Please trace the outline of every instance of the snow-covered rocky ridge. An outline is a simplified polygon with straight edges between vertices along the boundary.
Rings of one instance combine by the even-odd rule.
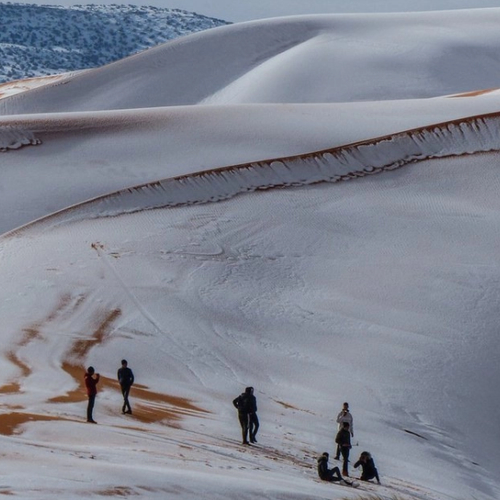
[[[496,500],[500,497],[498,317],[500,298],[499,93],[496,68],[489,57],[500,50],[500,9],[389,15],[310,16],[232,25],[190,35],[110,65],[43,82],[38,87],[0,100],[0,304],[1,442],[5,477],[0,492],[23,498],[130,496],[147,499],[316,500],[377,497],[386,500]],[[319,452],[334,452],[335,416],[343,401],[349,401],[355,420],[352,460],[364,449],[374,454],[383,485],[363,484],[356,490],[319,481],[315,468]],[[257,445],[244,448],[232,400],[247,385],[255,386],[261,422]],[[134,415],[122,415],[116,373],[121,357],[127,358],[138,380],[131,394]],[[92,363],[102,375],[95,414],[98,425],[85,424],[84,368]]]
[[[227,24],[226,22],[183,10],[131,5],[82,5],[67,7],[48,5],[44,6],[10,3],[0,3],[0,17],[2,25],[0,32],[0,82],[74,71],[103,65],[183,35]]]

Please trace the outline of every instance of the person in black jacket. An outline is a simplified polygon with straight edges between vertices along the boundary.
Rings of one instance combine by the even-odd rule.
[[[325,451],[317,460],[318,474],[321,479],[325,481],[338,482],[344,482],[347,484],[352,485],[352,483],[342,478],[339,467],[335,467],[332,469],[328,469],[328,464],[329,454]]]
[[[343,459],[342,475],[349,477],[348,471],[349,455],[351,447],[351,440],[350,442],[351,435],[350,430],[350,426],[349,422],[344,422],[341,430],[339,430],[336,436],[335,442],[339,445]]]
[[[354,468],[358,468],[361,464],[362,470],[362,474],[360,478],[361,480],[368,481],[375,478],[378,484],[382,484],[380,482],[378,471],[375,465],[374,461],[369,452],[363,451],[360,456],[358,460],[354,465]]]
[[[123,414],[131,414],[132,412],[130,404],[128,399],[131,387],[134,382],[134,376],[132,370],[128,366],[127,360],[123,359],[121,362],[122,367],[118,369],[117,376],[121,389],[124,400],[122,411]]]
[[[257,415],[257,405],[255,396],[253,394],[254,390],[253,387],[247,387],[243,393],[233,400],[233,404],[238,411],[238,416],[242,431],[242,444],[249,444],[248,438],[248,434],[250,434],[250,443],[256,443],[256,435],[259,428],[259,421]]]

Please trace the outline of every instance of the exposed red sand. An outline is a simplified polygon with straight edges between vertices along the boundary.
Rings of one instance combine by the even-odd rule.
[[[91,349],[106,342],[114,329],[113,324],[123,314],[118,308],[106,311],[101,311],[95,315],[95,326],[89,338],[76,340],[70,349],[61,368],[77,382],[77,388],[67,393],[50,399],[50,403],[82,403],[82,420],[25,412],[23,406],[7,407],[9,411],[0,415],[0,434],[10,435],[18,431],[19,426],[28,422],[61,420],[74,421],[85,421],[85,416],[87,396],[84,381],[85,368],[81,360],[86,359]],[[147,386],[135,384],[131,391],[130,397],[133,407],[133,416],[129,416],[130,422],[137,421],[144,423],[165,422],[169,425],[178,425],[183,416],[190,415],[200,415],[209,413],[188,399],[177,396],[151,391]],[[33,341],[43,339],[40,331],[43,326],[52,321],[65,311],[71,314],[84,302],[85,298],[80,296],[71,306],[72,297],[68,295],[62,297],[57,305],[43,321],[32,324],[24,329],[19,341],[16,345],[17,350]],[[28,377],[32,372],[28,365],[22,361],[14,349],[7,354],[10,361],[19,368],[21,375],[17,380],[0,387],[0,393],[7,394],[19,393],[22,379]],[[121,399],[121,391],[117,380],[102,375],[97,390],[108,389],[119,393]],[[98,411],[98,401],[95,409]]]
[[[0,414],[0,434],[5,435],[12,435],[18,433],[18,429],[20,425],[30,422],[39,421],[56,421],[64,420],[77,421],[72,419],[57,417],[53,416],[29,413],[19,412],[14,411],[8,413]]]
[[[133,407],[133,415],[131,418],[138,420],[144,423],[148,423],[165,421],[171,425],[180,420],[185,415],[192,415],[208,413],[207,411],[195,405],[188,399],[180,397],[152,391],[143,385],[135,384],[132,388],[130,395],[131,403]],[[55,403],[66,403],[83,402],[87,400],[86,390],[84,383],[85,367],[68,363],[64,363],[62,368],[78,382],[78,388],[66,394],[51,399],[50,402]],[[109,389],[115,391],[121,395],[121,393],[118,381],[101,375],[97,390]],[[82,407],[82,416],[86,408]]]
[[[39,87],[61,79],[64,75],[50,75],[48,76],[37,77],[5,82],[0,84],[0,99],[7,97]]]
[[[449,97],[455,98],[460,97],[473,97],[487,94],[495,91],[499,89],[496,88],[491,88],[493,89],[488,89],[473,91],[465,93],[453,95]]]

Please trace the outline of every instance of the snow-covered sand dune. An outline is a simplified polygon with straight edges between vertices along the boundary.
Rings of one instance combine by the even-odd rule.
[[[307,154],[412,129],[492,112],[500,109],[500,92],[493,91],[466,96],[363,103],[187,106],[100,112],[19,115],[0,118],[0,148],[17,150],[2,155],[2,183],[4,190],[0,199],[0,231],[5,232],[61,209],[118,190],[175,176],[269,159]],[[17,196],[20,189],[24,196]]]
[[[11,232],[10,236],[49,225],[58,225],[63,222],[116,216],[158,208],[186,206],[227,200],[239,194],[268,189],[304,186],[320,183],[346,181],[393,170],[417,161],[495,151],[499,150],[500,113],[453,121],[413,130],[303,155],[259,161],[222,168],[202,171],[131,187],[115,193],[102,196],[60,211]]]
[[[222,27],[184,37],[98,69],[84,71],[60,82],[0,100],[0,114],[82,111],[139,108],[206,103],[294,103],[343,102],[421,98],[498,87],[500,72],[495,62],[500,45],[500,8],[426,13],[302,16],[244,23]]]
[[[84,410],[83,398],[61,397],[75,390],[85,362],[94,364],[106,377],[96,412],[103,428],[76,448],[97,457],[93,475],[100,487],[117,483],[138,492],[143,484],[110,475],[109,466],[140,461],[145,470],[162,461],[164,481],[174,489],[183,487],[187,479],[175,471],[180,464],[195,474],[200,459],[213,474],[210,495],[221,495],[220,488],[237,492],[232,471],[262,485],[252,494],[275,499],[277,484],[285,480],[302,495],[328,499],[337,489],[315,484],[314,454],[333,447],[332,415],[338,399],[349,399],[356,415],[356,442],[375,453],[386,487],[373,490],[386,495],[413,491],[411,486],[397,489],[403,479],[425,490],[419,498],[453,498],[459,483],[463,498],[494,498],[497,492],[494,461],[498,432],[494,415],[498,411],[496,339],[498,216],[497,156],[492,154],[419,162],[394,172],[341,184],[254,193],[221,203],[142,212],[111,218],[66,223],[2,240],[2,274],[9,285],[1,292],[4,339],[11,362],[4,367],[4,380],[20,388],[3,396],[5,407],[32,414],[27,440],[44,443],[55,432],[63,434],[55,448],[75,446],[73,435],[84,424],[77,422]],[[105,450],[117,446],[117,431],[130,437],[129,423],[116,414],[121,403],[116,387],[111,386],[114,365],[121,356],[129,358],[147,392],[181,397],[206,412],[172,423],[186,430],[162,429],[148,411],[167,424],[171,405],[135,391],[133,397],[141,446],[124,449],[121,460]],[[265,447],[247,453],[233,449],[239,435],[230,401],[247,382],[257,386],[263,428],[259,439]],[[204,477],[190,478],[186,496],[208,488]],[[163,455],[147,459],[150,448],[142,439],[162,442]],[[212,446],[218,446],[224,457],[213,457]],[[196,442],[203,447],[193,455],[189,450]],[[275,465],[268,455],[283,453]],[[156,485],[155,496],[164,491]]]
[[[297,17],[242,24],[194,35],[125,60],[0,100],[0,217],[0,299],[2,372],[0,430],[3,456],[1,493],[27,498],[133,496],[142,498],[307,499],[356,498],[360,495],[429,500],[497,499],[500,495],[499,474],[498,318],[499,290],[499,92],[500,74],[495,64],[500,9],[446,13]],[[344,400],[349,400],[355,418],[354,459],[365,448],[374,454],[384,485],[362,484],[358,491],[317,481],[314,458],[324,450],[334,453],[335,415]],[[257,446],[242,447],[232,399],[248,384],[256,387],[261,425]],[[99,426],[84,424],[83,368],[92,363],[103,376],[95,413]],[[138,379],[132,391],[133,416],[122,416],[116,370],[125,356]]]

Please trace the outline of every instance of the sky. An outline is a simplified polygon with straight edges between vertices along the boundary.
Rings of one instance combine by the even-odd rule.
[[[294,15],[333,13],[393,12],[462,9],[490,7],[500,7],[500,0],[310,0],[306,2],[301,0],[275,0],[271,1],[263,0],[149,0],[145,2],[122,2],[140,5],[151,5],[168,8],[177,8],[233,22],[237,22],[274,17]],[[25,3],[64,5],[76,5],[83,2],[76,0],[56,0],[52,1],[38,0],[31,0]],[[120,3],[114,0],[105,0],[87,3],[105,4]]]
[[[384,500],[495,500],[500,497],[498,315],[500,273],[498,264],[500,73],[494,63],[500,48],[500,9],[444,12],[300,17],[226,26],[185,37],[101,68],[3,85],[0,89],[0,318],[0,395],[1,493],[24,499],[131,497],[149,499],[258,499],[331,500],[376,495]],[[360,483],[358,490],[317,480],[316,457],[325,450],[334,456],[335,416],[347,400],[355,420],[350,477],[359,481],[353,462],[365,449],[373,454],[383,484]],[[256,446],[244,446],[232,400],[247,386],[254,386],[261,425]],[[137,380],[131,392],[132,415],[122,415],[116,372],[125,357]],[[87,424],[83,373],[91,364],[101,376],[94,415],[97,425]]]

